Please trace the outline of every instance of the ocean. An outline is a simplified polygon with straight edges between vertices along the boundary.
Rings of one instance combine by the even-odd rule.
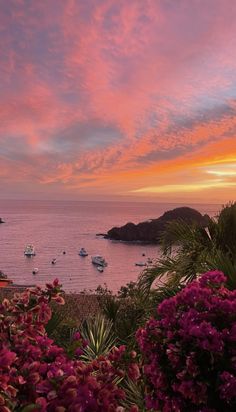
[[[106,284],[108,288],[115,292],[128,282],[137,280],[142,268],[135,266],[135,262],[145,261],[148,257],[154,259],[160,256],[160,248],[156,245],[147,245],[112,241],[96,236],[97,233],[104,233],[114,226],[119,226],[129,222],[135,223],[159,217],[166,211],[182,205],[178,204],[151,203],[72,201],[0,200],[0,215],[6,222],[0,225],[0,269],[17,284],[36,284],[41,286],[57,277],[63,285],[63,289],[67,292],[80,292],[84,290],[94,290],[97,286]],[[201,204],[191,205],[184,204],[194,208],[213,217],[220,209],[220,205]],[[99,272],[91,262],[91,256],[100,254],[109,262],[103,273]],[[34,244],[37,255],[29,259],[23,255],[26,244]],[[81,247],[85,248],[89,255],[81,258],[78,254]],[[37,274],[33,276],[32,271],[36,266],[39,270]],[[56,258],[56,264],[52,266],[51,261]]]

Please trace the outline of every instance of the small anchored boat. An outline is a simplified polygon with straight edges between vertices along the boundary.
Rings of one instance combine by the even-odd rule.
[[[56,264],[56,258],[54,258],[51,262],[51,264],[54,264],[52,265]]]
[[[5,223],[5,220],[4,219],[0,217],[0,224],[3,223]]]
[[[92,262],[93,264],[98,266],[103,267],[107,266],[107,263],[103,257],[99,255],[95,255],[97,256],[92,256]]]
[[[39,270],[38,268],[34,268],[32,272],[33,275],[37,274]]]
[[[26,246],[24,251],[24,255],[29,257],[34,256],[36,255],[34,246],[30,244]]]
[[[82,247],[79,252],[78,254],[83,257],[89,256],[88,255],[88,254],[86,250],[84,250],[86,249]]]
[[[145,266],[148,265],[144,262],[137,262],[136,261],[135,266]]]

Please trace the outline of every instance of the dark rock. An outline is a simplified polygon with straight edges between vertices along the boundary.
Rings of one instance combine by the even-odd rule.
[[[130,222],[120,227],[114,227],[108,231],[104,237],[110,239],[114,240],[131,241],[136,241],[154,243],[158,243],[161,233],[164,229],[167,223],[177,219],[181,219],[188,223],[195,223],[205,227],[208,223],[210,219],[208,215],[202,215],[196,210],[192,208],[186,207],[181,207],[165,212],[161,217],[136,224]]]

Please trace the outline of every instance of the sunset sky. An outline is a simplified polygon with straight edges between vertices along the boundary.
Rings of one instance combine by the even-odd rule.
[[[75,199],[106,199],[183,202],[224,203],[236,197],[236,0],[4,0],[0,0],[0,198]]]

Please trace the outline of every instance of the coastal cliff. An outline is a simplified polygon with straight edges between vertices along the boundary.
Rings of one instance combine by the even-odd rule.
[[[181,207],[165,212],[163,215],[156,219],[153,219],[135,224],[130,222],[120,227],[114,227],[107,232],[104,236],[105,238],[113,240],[130,241],[136,241],[154,243],[158,243],[160,238],[161,232],[164,230],[167,223],[174,220],[180,219],[188,223],[194,223],[200,225],[204,227],[207,226],[209,219],[209,215],[203,215],[195,209],[188,207]]]

